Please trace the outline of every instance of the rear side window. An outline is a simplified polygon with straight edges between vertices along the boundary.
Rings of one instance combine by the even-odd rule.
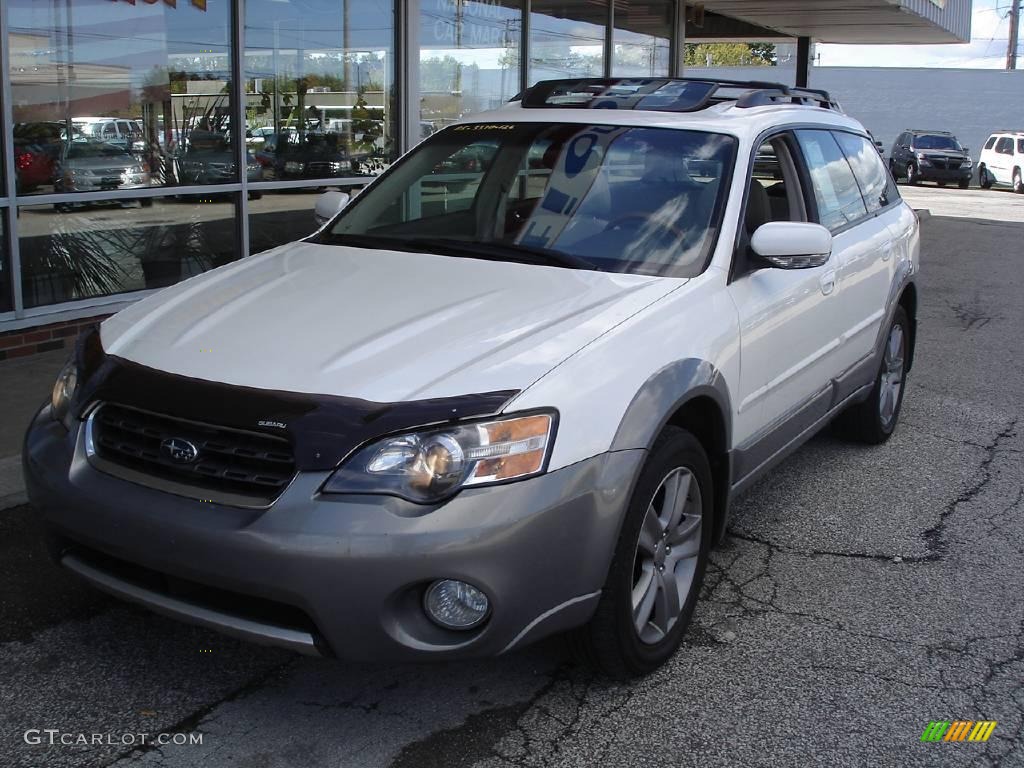
[[[1009,155],[1013,155],[1013,140],[1008,137],[1003,137],[998,140],[995,149],[996,153]]]
[[[1016,150],[1018,155],[1024,155],[1024,139],[1017,139],[1017,146]]]
[[[869,213],[879,210],[899,199],[894,185],[877,152],[867,139],[853,134],[838,131],[833,133],[848,161],[858,183]]]
[[[992,149],[995,144],[997,137],[995,136],[991,136],[984,145],[984,150],[988,150]]]
[[[855,222],[867,215],[867,209],[851,167],[831,132],[826,130],[799,130],[795,132],[809,170],[818,211],[819,223],[833,231]]]

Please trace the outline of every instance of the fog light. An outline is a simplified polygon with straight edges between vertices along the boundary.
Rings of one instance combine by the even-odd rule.
[[[489,614],[489,600],[483,592],[470,584],[455,580],[440,580],[433,583],[428,589],[424,599],[425,610],[431,619],[444,628],[459,630],[471,629],[481,623]]]

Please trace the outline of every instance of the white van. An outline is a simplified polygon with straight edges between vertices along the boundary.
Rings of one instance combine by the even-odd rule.
[[[1024,131],[999,131],[991,135],[985,143],[979,161],[979,175],[980,185],[986,189],[991,188],[993,184],[1010,185],[1016,193],[1024,193]]]

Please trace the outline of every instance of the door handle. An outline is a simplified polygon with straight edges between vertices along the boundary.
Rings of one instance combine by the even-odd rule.
[[[836,274],[834,270],[830,270],[822,275],[819,280],[821,291],[823,295],[829,295],[834,289],[836,281]]]
[[[887,261],[892,256],[894,248],[891,244],[888,244],[882,249],[881,258],[882,261]]]

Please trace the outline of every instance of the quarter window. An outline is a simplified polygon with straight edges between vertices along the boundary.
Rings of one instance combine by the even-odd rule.
[[[1024,139],[1017,139],[1017,145],[1016,150],[1018,155],[1024,155]]]
[[[869,212],[877,211],[898,199],[898,194],[895,190],[895,185],[890,183],[891,178],[880,159],[878,153],[869,141],[863,137],[843,132],[834,132],[834,136],[838,142],[851,166]]]
[[[810,172],[814,194],[817,205],[819,223],[834,231],[867,216],[867,209],[851,167],[832,134],[826,130],[797,130],[796,134]]]

